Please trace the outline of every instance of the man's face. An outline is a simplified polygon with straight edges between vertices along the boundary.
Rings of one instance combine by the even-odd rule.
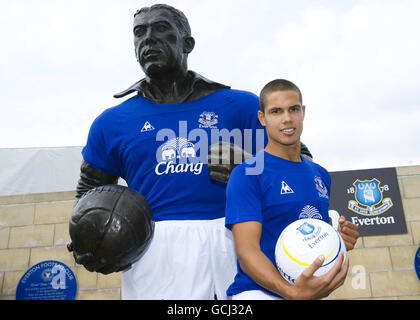
[[[296,146],[296,144],[300,143],[300,139],[303,129],[303,122],[305,114],[305,106],[302,106],[300,102],[298,93],[292,90],[288,90],[284,91],[277,91],[267,94],[265,101],[265,112],[259,111],[258,116],[261,123],[266,129],[269,140],[269,142],[281,147],[286,146]]]
[[[184,37],[176,24],[173,16],[166,10],[158,9],[139,14],[135,17],[133,30],[134,34],[134,43],[137,58],[144,72],[150,77],[176,72],[181,69],[186,58],[187,53],[184,47]]]

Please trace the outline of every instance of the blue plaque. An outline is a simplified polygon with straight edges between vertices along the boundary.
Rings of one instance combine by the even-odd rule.
[[[72,270],[67,266],[60,262],[51,260],[41,262],[29,268],[21,278],[18,284],[16,292],[16,300],[74,300],[77,293],[77,283],[76,278]]]
[[[415,258],[414,264],[416,273],[419,280],[420,280],[420,247],[419,247],[416,253]]]

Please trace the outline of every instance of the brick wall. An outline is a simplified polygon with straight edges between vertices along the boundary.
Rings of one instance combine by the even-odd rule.
[[[22,275],[33,265],[46,260],[58,260],[70,267],[76,275],[78,286],[77,300],[103,299],[116,300],[120,299],[121,273],[106,276],[86,271],[83,267],[75,264],[72,254],[67,251],[66,244],[69,240],[68,223],[73,206],[74,192],[55,193],[0,197],[0,299],[14,300],[17,285]],[[414,269],[414,255],[420,244],[420,166],[397,168],[398,178],[408,230],[408,234],[402,235],[378,236],[360,238],[354,250],[349,252],[350,262],[350,271],[345,284],[328,297],[328,299],[420,299],[420,282],[417,278]]]
[[[70,217],[74,201],[75,192],[56,193],[0,197],[0,299],[15,299],[16,288],[19,281],[28,268],[42,261],[49,260],[56,260],[64,263],[72,269],[77,279],[78,290],[77,299],[82,300],[116,300],[120,299],[120,292],[121,280],[120,273],[106,276],[101,274],[88,272],[84,267],[75,264],[72,254],[67,251],[66,244],[70,239],[68,231]]]

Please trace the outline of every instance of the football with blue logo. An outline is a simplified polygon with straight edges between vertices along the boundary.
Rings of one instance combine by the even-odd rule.
[[[313,275],[320,276],[328,272],[334,266],[340,252],[344,252],[344,259],[346,256],[346,250],[344,242],[338,232],[330,224],[318,219],[300,219],[288,225],[279,236],[275,249],[275,256],[277,268],[281,274],[289,283],[294,284],[296,280],[302,272],[312,264],[317,257],[323,255],[325,259],[322,265]]]

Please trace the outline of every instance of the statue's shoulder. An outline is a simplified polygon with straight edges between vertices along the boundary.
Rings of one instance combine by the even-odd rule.
[[[232,88],[226,92],[232,97],[239,98],[248,100],[252,100],[254,101],[259,99],[257,95],[249,91],[242,90],[236,89],[232,89]]]
[[[96,120],[97,122],[110,123],[114,123],[118,119],[122,119],[126,117],[130,118],[133,113],[137,115],[139,114],[139,110],[144,110],[144,108],[137,108],[141,105],[147,103],[146,99],[139,95],[135,95],[135,96],[127,98],[127,99],[113,106],[105,108],[97,117]]]
[[[223,90],[223,94],[227,100],[229,100],[232,104],[236,104],[242,108],[246,106],[250,106],[252,108],[256,107],[254,106],[259,106],[259,97],[253,93],[248,91],[241,90],[235,89],[230,88],[229,90]]]

